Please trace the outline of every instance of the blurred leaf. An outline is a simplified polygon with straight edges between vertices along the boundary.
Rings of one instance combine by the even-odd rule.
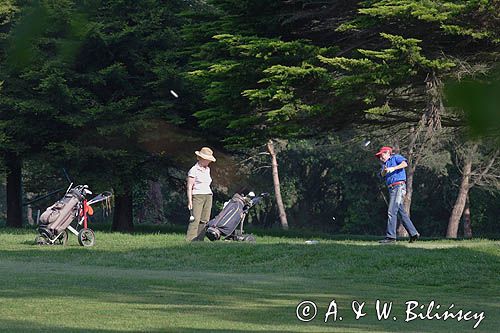
[[[29,9],[16,26],[14,30],[7,55],[7,65],[15,69],[24,68],[33,62],[36,58],[36,51],[33,45],[33,41],[41,37],[44,32],[49,25],[48,13],[47,9],[39,4],[36,4],[35,6]]]
[[[460,82],[453,82],[448,84],[446,88],[446,94],[450,105],[458,108],[464,112],[467,119],[472,137],[485,137],[494,139],[500,145],[500,69],[497,69],[489,76],[482,79],[472,79]]]

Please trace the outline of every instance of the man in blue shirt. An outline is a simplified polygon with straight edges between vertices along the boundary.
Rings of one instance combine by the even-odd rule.
[[[405,168],[408,166],[406,158],[397,154],[392,154],[392,147],[383,146],[375,155],[382,163],[381,175],[385,178],[386,185],[388,186],[390,197],[388,212],[387,230],[385,239],[381,240],[380,243],[394,243],[396,239],[397,216],[400,215],[402,220],[403,225],[410,235],[410,243],[416,241],[420,236],[405,210],[404,211],[403,200],[406,193],[406,177]]]

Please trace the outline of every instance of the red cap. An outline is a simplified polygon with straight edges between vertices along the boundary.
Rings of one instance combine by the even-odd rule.
[[[378,157],[383,153],[387,151],[390,153],[392,153],[392,147],[386,146],[384,146],[379,149],[379,151],[374,155],[377,157]]]

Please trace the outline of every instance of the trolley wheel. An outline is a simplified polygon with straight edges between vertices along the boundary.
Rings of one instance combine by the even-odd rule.
[[[57,240],[60,245],[66,246],[68,241],[68,234],[67,230],[64,230],[60,232],[63,234],[57,239]]]
[[[79,231],[78,237],[78,241],[81,246],[88,247],[93,246],[95,243],[95,235],[92,229],[83,229]]]
[[[244,242],[248,242],[255,243],[256,241],[256,237],[251,234],[247,234],[249,235],[245,235],[243,236],[243,240]]]
[[[47,238],[43,235],[37,235],[35,239],[35,243],[38,245],[47,245],[48,243]]]

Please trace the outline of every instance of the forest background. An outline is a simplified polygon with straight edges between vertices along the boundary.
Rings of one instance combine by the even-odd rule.
[[[3,0],[0,4],[0,149],[5,177],[1,216],[9,228],[32,224],[38,210],[43,210],[61,196],[70,181],[88,184],[94,192],[114,191],[113,213],[103,209],[95,215],[93,223],[111,221],[113,231],[132,231],[138,223],[186,225],[188,218],[185,195],[186,172],[195,161],[194,151],[204,146],[212,147],[218,160],[212,166],[216,202],[213,215],[239,187],[273,194],[249,215],[251,227],[304,229],[347,234],[384,234],[386,219],[386,190],[377,174],[380,167],[373,155],[381,145],[389,145],[408,159],[408,193],[405,204],[420,232],[426,236],[453,238],[496,235],[500,213],[500,93],[499,55],[500,3],[494,0],[445,1],[389,0],[343,1],[135,0]]]

